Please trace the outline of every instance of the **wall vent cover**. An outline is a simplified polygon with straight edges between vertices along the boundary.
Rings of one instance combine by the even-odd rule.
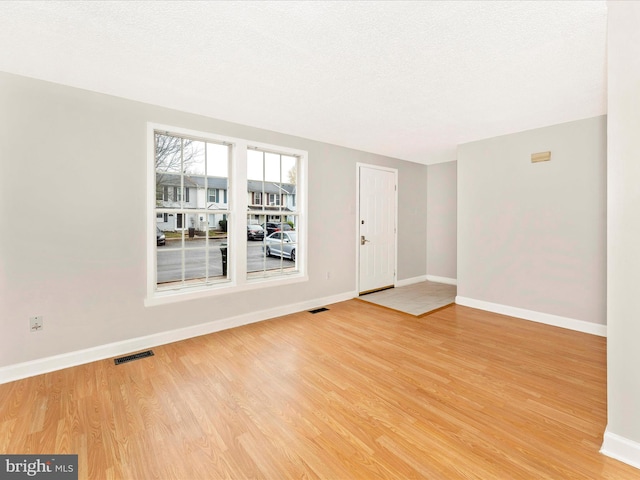
[[[330,309],[323,307],[319,308],[313,310],[310,310],[309,313],[314,314],[316,314],[322,312],[327,311]]]
[[[151,356],[155,355],[154,354],[152,350],[148,350],[146,351],[133,354],[114,359],[115,365],[119,365],[125,363],[139,359],[144,358]]]
[[[550,161],[551,157],[551,151],[546,151],[548,152],[542,152],[531,154],[531,162],[534,163]]]

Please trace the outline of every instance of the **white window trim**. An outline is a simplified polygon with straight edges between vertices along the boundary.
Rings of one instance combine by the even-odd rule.
[[[308,178],[307,174],[308,152],[301,150],[216,134],[148,122],[147,127],[147,294],[144,302],[145,306],[154,306],[263,288],[286,285],[308,281],[307,267],[308,263],[307,206]],[[230,163],[228,197],[234,207],[234,221],[231,226],[236,248],[230,249],[229,275],[230,281],[218,284],[184,287],[174,290],[156,291],[156,213],[155,154],[154,141],[155,131],[165,131],[175,134],[231,145],[234,158]],[[246,184],[247,168],[247,151],[250,147],[298,157],[297,181],[303,193],[297,197],[298,222],[297,227],[299,244],[303,247],[297,257],[298,269],[296,273],[273,277],[248,279],[246,269],[246,253],[247,244],[246,231],[248,204]]]

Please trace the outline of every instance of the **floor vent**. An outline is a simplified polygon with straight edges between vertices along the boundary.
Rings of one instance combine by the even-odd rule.
[[[326,311],[327,311],[330,309],[323,307],[315,309],[314,310],[310,310],[309,313],[314,314]]]
[[[130,355],[114,359],[115,365],[119,365],[125,363],[139,359],[148,357],[154,355],[153,351],[150,350],[146,351]]]

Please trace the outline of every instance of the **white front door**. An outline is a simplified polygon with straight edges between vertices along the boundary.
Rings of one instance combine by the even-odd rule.
[[[359,230],[358,234],[359,256],[359,292],[363,293],[394,286],[395,278],[396,250],[396,180],[397,172],[393,170],[360,165],[359,170]]]

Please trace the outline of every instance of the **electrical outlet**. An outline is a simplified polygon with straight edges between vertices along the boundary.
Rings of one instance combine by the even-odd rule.
[[[37,332],[43,330],[43,315],[39,315],[37,316],[30,317],[30,331],[33,332]]]

